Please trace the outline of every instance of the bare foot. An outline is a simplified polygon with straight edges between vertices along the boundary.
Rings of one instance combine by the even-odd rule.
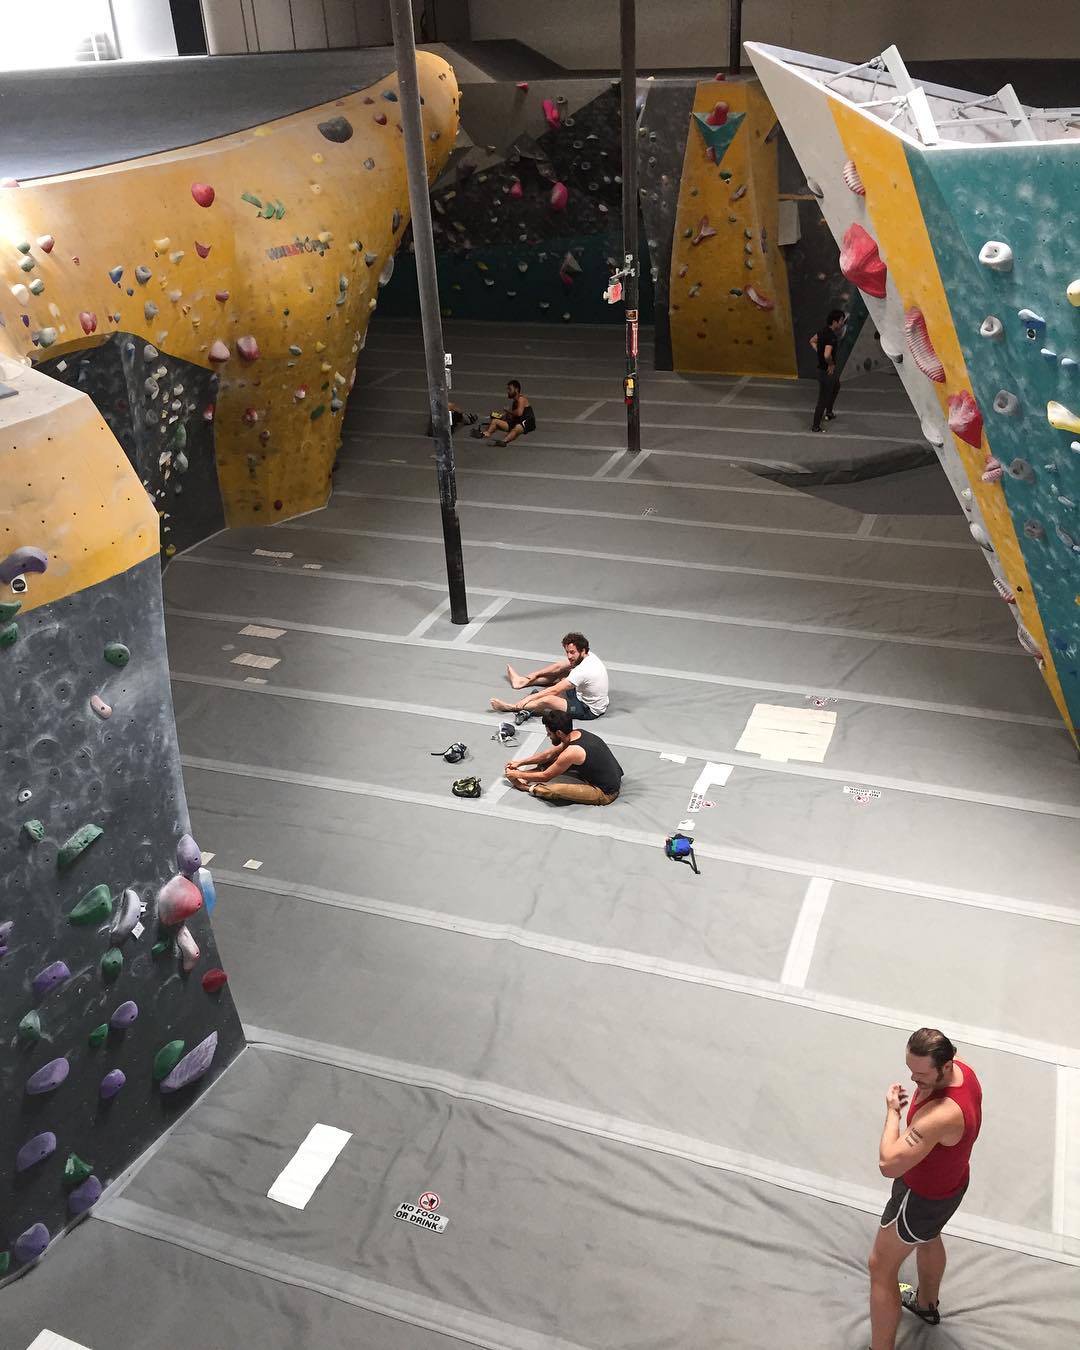
[[[490,705],[493,710],[507,713],[517,711],[517,705],[495,698],[491,698]]]
[[[529,681],[516,672],[512,666],[508,665],[506,669],[506,675],[511,685],[515,690],[519,690],[528,686]]]

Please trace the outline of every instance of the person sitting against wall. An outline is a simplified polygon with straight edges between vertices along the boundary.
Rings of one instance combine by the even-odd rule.
[[[486,429],[474,428],[472,436],[489,441],[498,431],[506,434],[495,441],[500,448],[504,448],[518,438],[536,429],[535,414],[528,398],[523,394],[521,383],[514,378],[507,383],[508,407],[493,413]]]

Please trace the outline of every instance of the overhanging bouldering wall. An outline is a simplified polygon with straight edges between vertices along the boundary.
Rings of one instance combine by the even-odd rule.
[[[459,145],[449,166],[432,191],[433,222],[442,310],[446,318],[502,321],[623,322],[623,309],[603,301],[612,264],[621,260],[621,123],[618,91],[607,79],[474,84],[463,88]],[[411,244],[402,254],[382,300],[382,312],[411,317],[419,311]],[[645,323],[652,318],[651,282],[645,276],[640,308]]]
[[[0,737],[3,765],[0,811],[0,1090],[5,1107],[0,1114],[0,1278],[15,1276],[39,1257],[58,1233],[93,1206],[103,1187],[135,1159],[233,1058],[244,1042],[207,916],[214,903],[213,877],[190,837],[168,679],[155,508],[122,450],[87,397],[12,361],[0,361]]]
[[[1036,662],[1074,741],[1080,721],[1080,452],[1080,279],[1080,225],[1075,207],[1075,185],[1080,169],[1080,142],[1074,139],[921,144],[821,82],[825,74],[797,65],[797,55],[748,44],[752,59],[838,241],[844,274],[861,289],[887,355],[892,359],[987,558],[996,590],[1016,616],[1018,640]]]
[[[0,245],[4,250],[0,308],[0,351],[18,359],[61,361],[92,347],[88,360],[114,361],[115,355],[97,344],[107,334],[133,343],[134,366],[147,365],[132,417],[143,416],[141,434],[173,481],[188,472],[200,419],[212,418],[220,495],[227,521],[237,526],[295,514],[324,505],[340,433],[340,417],[377,299],[408,221],[408,192],[395,76],[386,76],[363,91],[214,140],[105,167],[14,185],[7,179],[0,193]],[[447,62],[427,52],[418,55],[429,176],[437,177],[448,160],[457,130],[457,86]],[[177,390],[172,361],[200,369],[202,382],[217,377],[213,403]],[[191,499],[171,491],[157,503],[177,521]],[[138,437],[131,425],[120,439],[138,458]],[[108,372],[87,377],[88,386],[109,385]],[[155,493],[165,486],[149,474],[139,473]],[[166,365],[162,377],[155,356],[144,357],[149,344]]]
[[[779,192],[774,112],[757,82],[702,82],[697,86],[686,144],[674,227],[669,287],[673,369],[793,377],[797,374],[786,264],[779,246]]]

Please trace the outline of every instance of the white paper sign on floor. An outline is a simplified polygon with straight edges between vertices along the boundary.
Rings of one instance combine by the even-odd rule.
[[[88,1350],[88,1348],[69,1339],[46,1329],[41,1331],[26,1350]]]
[[[280,1203],[299,1209],[304,1209],[320,1183],[328,1173],[347,1142],[352,1137],[351,1133],[324,1124],[316,1124],[269,1190],[268,1197]]]
[[[450,1222],[448,1216],[431,1212],[417,1204],[406,1202],[399,1205],[395,1213],[395,1218],[435,1233],[443,1233]]]
[[[758,703],[754,708],[736,748],[745,753],[757,754],[766,759],[782,762],[793,760],[822,763],[835,730],[836,712],[818,708],[796,708]]]

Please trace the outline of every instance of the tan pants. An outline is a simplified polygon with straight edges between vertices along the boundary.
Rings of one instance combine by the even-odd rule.
[[[530,785],[530,794],[546,800],[560,802],[572,802],[602,806],[612,804],[620,793],[606,794],[597,787],[581,782],[577,783],[557,781]]]

